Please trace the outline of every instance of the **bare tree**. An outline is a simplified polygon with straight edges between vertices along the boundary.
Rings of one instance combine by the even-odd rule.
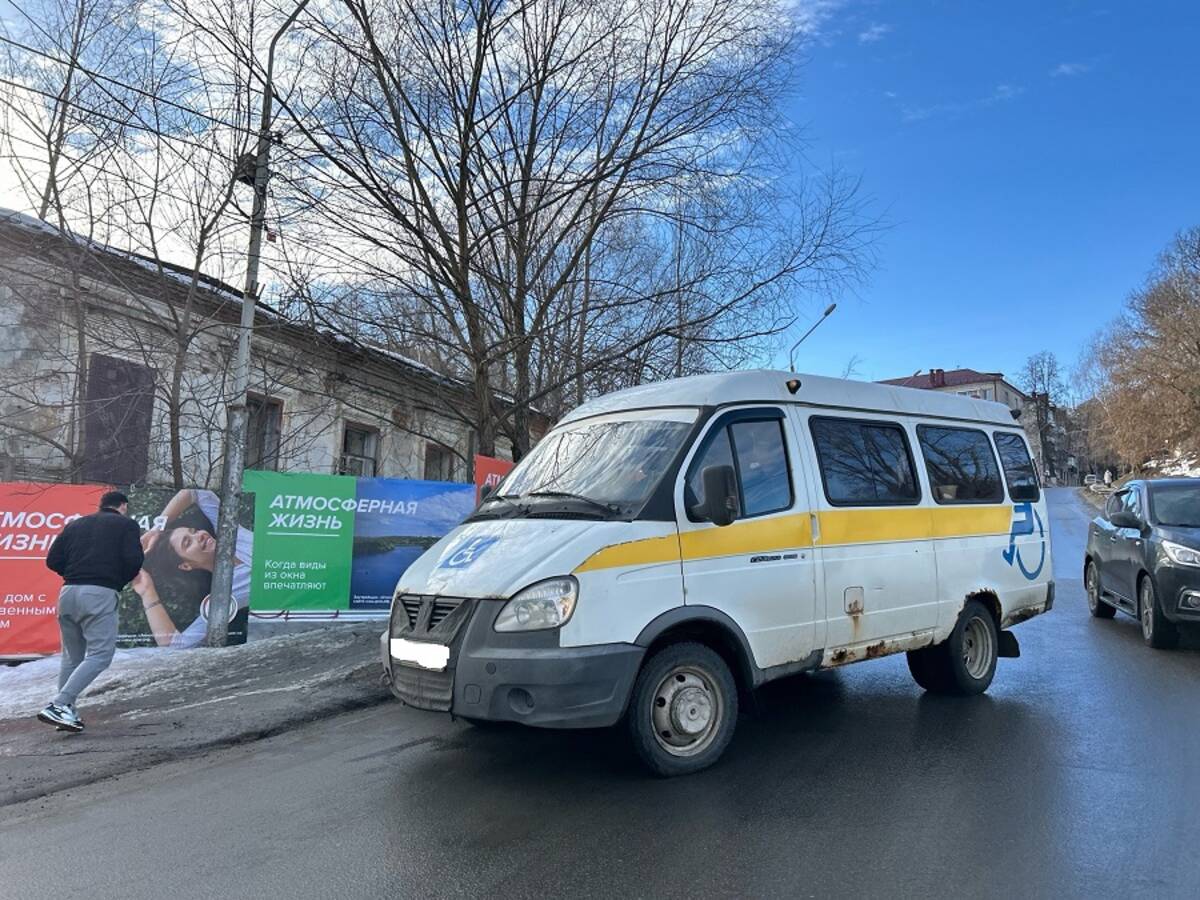
[[[1200,226],[1181,232],[1163,252],[1144,286],[1129,297],[1124,313],[1098,336],[1086,356],[1082,367],[1088,377],[1108,443],[1127,465],[1134,467],[1178,453],[1193,455],[1200,451]]]
[[[418,0],[346,1],[314,10],[294,87],[281,100],[299,144],[288,177],[293,199],[318,213],[290,239],[322,250],[309,280],[353,282],[361,298],[352,308],[314,312],[347,336],[383,341],[398,333],[474,387],[473,423],[481,453],[493,453],[498,433],[508,434],[518,455],[529,447],[531,409],[579,400],[593,387],[721,365],[790,324],[798,293],[825,289],[858,273],[869,237],[852,179],[780,177],[780,165],[794,163],[777,109],[792,75],[798,33],[783,4],[769,0],[612,2],[472,0],[458,5]]]
[[[1061,476],[1065,458],[1065,448],[1058,432],[1057,414],[1066,394],[1066,387],[1057,358],[1052,352],[1043,350],[1030,356],[1018,376],[1018,384],[1031,398],[1033,421],[1025,421],[1025,428],[1035,440],[1035,450],[1048,477],[1057,478]]]

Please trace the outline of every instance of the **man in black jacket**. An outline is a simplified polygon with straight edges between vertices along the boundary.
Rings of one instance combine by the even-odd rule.
[[[144,563],[138,524],[127,516],[128,497],[114,490],[102,497],[99,511],[69,523],[53,542],[46,559],[47,567],[63,577],[64,585],[59,594],[57,612],[62,640],[62,656],[57,695],[38,715],[38,719],[61,729],[79,732],[84,726],[74,710],[75,699],[112,661],[118,632],[117,617],[118,594],[138,573]]]

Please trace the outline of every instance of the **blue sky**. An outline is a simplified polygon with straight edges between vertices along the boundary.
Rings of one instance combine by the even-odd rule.
[[[1118,313],[1128,293],[1142,283],[1156,256],[1179,229],[1200,224],[1200,2],[1090,3],[845,0],[826,4],[789,117],[806,129],[809,157],[816,165],[836,164],[863,177],[863,187],[892,225],[878,243],[880,265],[864,288],[842,300],[837,311],[804,343],[796,364],[800,371],[839,375],[856,354],[858,377],[873,379],[908,375],[918,369],[964,367],[1016,373],[1027,355],[1048,348],[1070,369],[1096,330]],[[804,309],[816,316],[825,304],[813,299]],[[775,363],[787,365],[786,348]]]

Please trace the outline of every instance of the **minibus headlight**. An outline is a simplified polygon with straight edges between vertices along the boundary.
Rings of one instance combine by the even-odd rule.
[[[535,583],[518,592],[501,610],[493,627],[499,632],[532,631],[560,627],[570,619],[576,604],[578,593],[578,583],[574,577],[566,576]]]

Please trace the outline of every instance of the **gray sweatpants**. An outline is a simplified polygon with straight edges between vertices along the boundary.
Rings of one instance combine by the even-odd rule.
[[[58,683],[59,692],[53,702],[72,706],[79,694],[110,665],[114,655],[118,631],[117,618],[117,592],[104,587],[81,585],[66,585],[60,590],[57,611],[62,641],[61,665]]]

